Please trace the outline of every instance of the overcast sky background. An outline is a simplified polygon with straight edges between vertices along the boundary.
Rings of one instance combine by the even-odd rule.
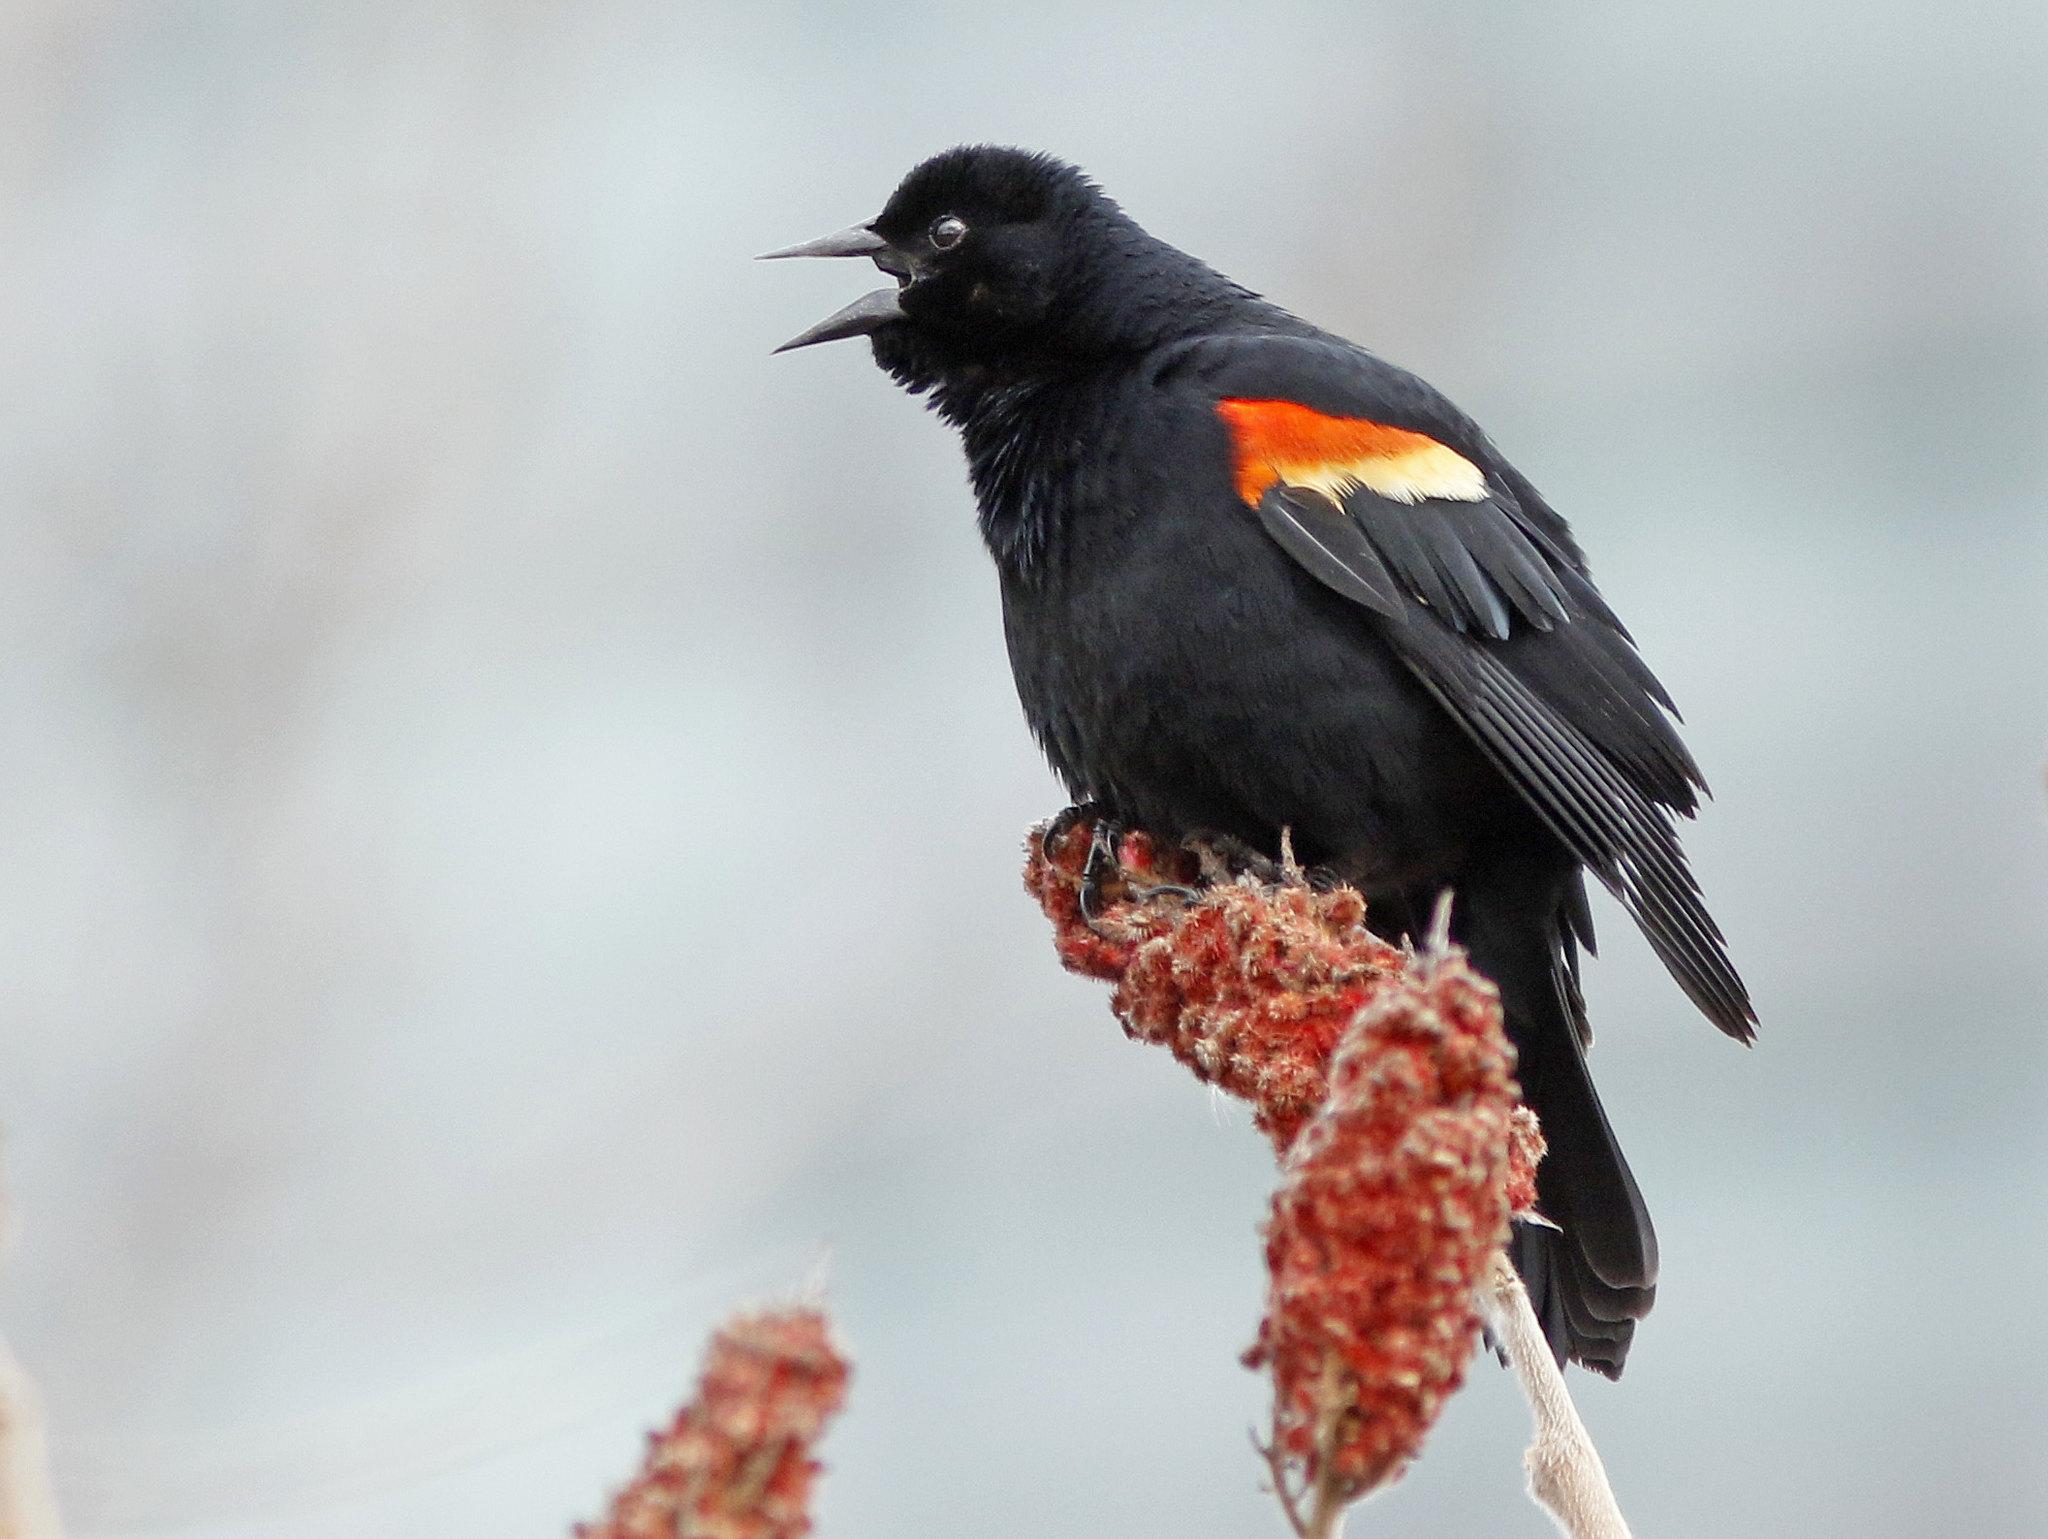
[[[1024,143],[1081,161],[1152,230],[1445,387],[1575,522],[1605,589],[1680,702],[1718,798],[1687,842],[1764,1020],[1747,1053],[1699,1020],[1611,906],[1591,986],[1602,1088],[1660,1225],[1666,1280],[1620,1386],[1576,1379],[1625,1509],[1645,1536],[2030,1535],[2048,1530],[2048,1369],[2033,1294],[2048,1263],[2048,517],[2048,9],[2014,4],[931,6],[12,0],[0,21],[0,1099],[13,1211],[0,1321],[46,1392],[62,1503],[79,1536],[552,1536],[601,1509],[729,1306],[791,1293],[820,1265],[858,1370],[820,1512],[825,1536],[1281,1535],[1248,1441],[1262,1385],[1236,1363],[1261,1307],[1257,1229],[1273,1174],[1262,1140],[1161,1054],[1123,1041],[1096,986],[1063,976],[1017,877],[1021,831],[1062,801],[1020,725],[956,445],[849,345],[771,360],[767,350],[864,287],[843,264],[753,266],[750,255],[872,215],[915,159],[965,138]],[[1480,1363],[1411,1476],[1352,1523],[1365,1536],[1549,1533],[1519,1493],[1524,1411],[1507,1377]]]

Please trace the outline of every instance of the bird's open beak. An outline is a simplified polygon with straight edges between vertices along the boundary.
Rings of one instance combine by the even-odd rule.
[[[856,225],[832,234],[785,248],[762,254],[760,260],[815,257],[847,257],[872,256],[888,248],[888,242],[866,225]]]
[[[774,350],[778,353],[819,343],[872,333],[885,325],[904,318],[896,286],[869,293]],[[806,257],[870,257],[885,271],[894,271],[899,264],[888,260],[894,249],[868,226],[855,226],[821,238],[764,254],[761,260]]]

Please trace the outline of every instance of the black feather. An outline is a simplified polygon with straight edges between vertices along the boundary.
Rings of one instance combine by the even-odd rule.
[[[1509,616],[1500,596],[1484,574],[1458,530],[1431,504],[1418,507],[1415,529],[1437,570],[1443,575],[1455,601],[1447,616],[1457,630],[1477,629],[1496,640],[1505,640],[1509,632]]]
[[[1725,951],[1725,943],[1684,863],[1670,818],[1593,746],[1575,726],[1533,693],[1492,652],[1441,627],[1412,626],[1398,634],[1398,649],[1423,683],[1528,800],[1552,831],[1623,903],[1682,988],[1721,1030],[1746,1042],[1753,1037],[1754,1011]]]
[[[1434,515],[1434,505],[1401,505],[1361,489],[1351,493],[1346,500],[1346,512],[1355,520],[1408,591],[1423,604],[1457,623],[1462,609],[1422,534],[1422,522]]]
[[[1444,502],[1431,507],[1498,589],[1513,604],[1520,617],[1538,630],[1546,630],[1569,617],[1559,580],[1519,528],[1493,501],[1476,503]]]
[[[1318,491],[1281,484],[1266,491],[1257,509],[1265,530],[1310,573],[1338,593],[1387,618],[1402,621],[1408,611],[1400,590],[1363,531],[1333,500]]]

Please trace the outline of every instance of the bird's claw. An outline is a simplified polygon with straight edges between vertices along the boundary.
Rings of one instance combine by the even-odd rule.
[[[1079,905],[1081,916],[1091,929],[1100,930],[1099,922],[1105,903],[1105,890],[1111,882],[1122,883],[1122,870],[1117,851],[1120,833],[1108,820],[1097,812],[1069,809],[1081,816],[1094,816],[1089,852],[1083,868],[1079,892]]]
[[[1090,801],[1069,805],[1053,817],[1044,827],[1040,835],[1040,851],[1050,859],[1056,848],[1075,827],[1084,822],[1091,822],[1100,825],[1107,815],[1100,803]]]
[[[1102,934],[1100,922],[1109,906],[1116,902],[1143,902],[1162,897],[1172,897],[1191,902],[1201,897],[1199,887],[1167,882],[1148,884],[1134,881],[1124,866],[1120,851],[1125,830],[1100,803],[1086,802],[1068,807],[1051,819],[1041,834],[1041,847],[1049,857],[1073,829],[1085,822],[1091,824],[1089,849],[1081,873],[1078,898],[1081,917],[1090,928]]]
[[[1143,902],[1162,897],[1174,897],[1190,903],[1201,898],[1201,891],[1196,887],[1175,883],[1163,883],[1144,885],[1127,883],[1127,891],[1133,900]]]

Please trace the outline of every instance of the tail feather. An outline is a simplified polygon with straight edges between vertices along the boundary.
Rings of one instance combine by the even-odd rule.
[[[1621,1374],[1636,1323],[1653,1305],[1659,1254],[1649,1214],[1591,1082],[1584,1054],[1585,1024],[1576,984],[1576,938],[1569,892],[1574,878],[1553,868],[1546,872],[1487,872],[1461,886],[1454,911],[1453,933],[1501,992],[1524,1099],[1540,1121],[1549,1148],[1537,1175],[1538,1211],[1557,1228],[1518,1223],[1510,1251],[1554,1352],[1612,1378]]]

